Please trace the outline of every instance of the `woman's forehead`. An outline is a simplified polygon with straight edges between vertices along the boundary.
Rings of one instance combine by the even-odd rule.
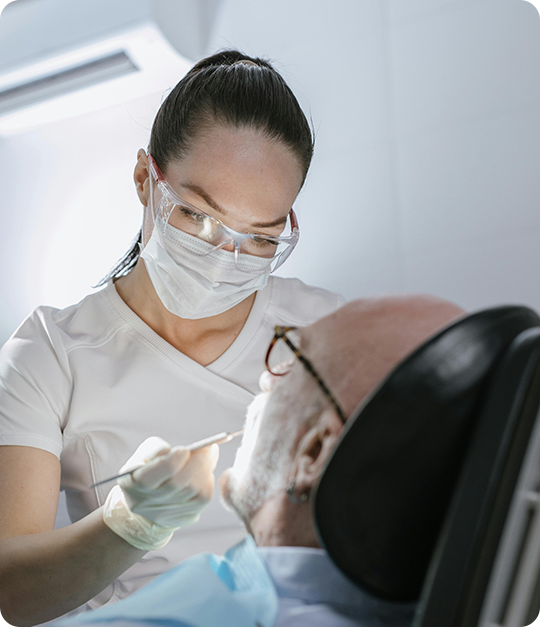
[[[303,173],[294,154],[284,144],[267,138],[259,131],[252,129],[240,129],[217,125],[196,138],[185,157],[168,165],[165,174],[166,179],[177,192],[191,202],[199,196],[205,203],[204,194],[219,206],[234,211],[252,212],[254,216],[260,213],[286,213],[292,206],[300,189]]]

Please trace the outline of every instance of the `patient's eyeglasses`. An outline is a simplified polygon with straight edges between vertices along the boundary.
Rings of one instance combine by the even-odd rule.
[[[271,355],[276,351],[272,351],[281,338],[315,380],[323,393],[336,410],[342,422],[346,423],[346,417],[338,402],[309,360],[291,340],[287,335],[287,333],[295,331],[297,327],[284,327],[279,325],[274,327],[275,333],[267,351],[265,361],[265,366],[270,373],[275,376],[282,376],[288,373],[291,369],[285,370],[281,368],[277,371],[273,366],[271,360]]]

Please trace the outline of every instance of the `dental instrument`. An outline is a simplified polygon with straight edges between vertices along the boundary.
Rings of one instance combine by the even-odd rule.
[[[223,444],[228,442],[238,436],[242,435],[244,430],[242,429],[235,432],[223,432],[195,442],[185,447],[188,450],[192,452],[214,444]],[[91,485],[90,488],[94,488],[98,486],[117,479],[132,473],[136,470],[144,466],[146,464],[142,464],[130,470],[115,476],[100,481]]]

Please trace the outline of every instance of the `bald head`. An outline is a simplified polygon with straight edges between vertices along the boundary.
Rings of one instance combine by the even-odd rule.
[[[350,415],[355,408],[405,357],[451,321],[465,313],[463,309],[447,301],[434,296],[411,296],[372,298],[355,300],[303,330],[301,345],[339,401],[346,415]]]

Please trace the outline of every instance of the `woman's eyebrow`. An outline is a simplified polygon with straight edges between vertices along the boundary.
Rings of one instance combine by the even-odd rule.
[[[183,183],[182,187],[186,188],[193,192],[199,196],[205,201],[207,205],[211,207],[215,210],[224,215],[226,215],[228,212],[216,202],[212,199],[210,195],[197,185],[189,183]]]
[[[215,210],[224,215],[228,214],[227,210],[222,207],[216,202],[212,198],[207,192],[197,185],[188,182],[180,185],[196,194],[204,200],[208,206],[212,207]],[[258,222],[251,224],[252,227],[259,228],[269,228],[287,223],[288,213],[286,215],[269,222]]]
[[[254,223],[250,226],[257,228],[268,228],[284,224],[287,222],[288,214],[286,215],[281,217],[274,220],[270,222],[260,222]]]

